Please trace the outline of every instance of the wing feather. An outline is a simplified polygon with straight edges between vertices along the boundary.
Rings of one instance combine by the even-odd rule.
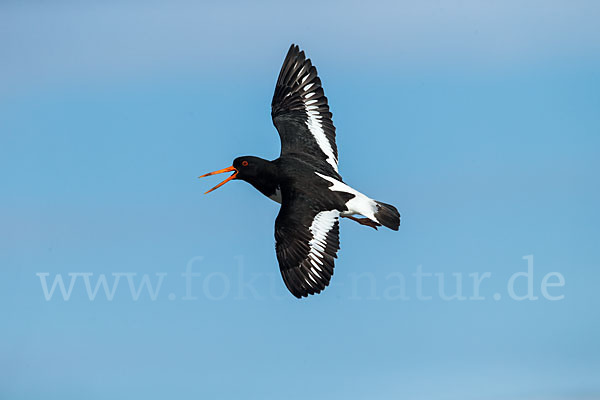
[[[312,156],[316,162],[326,163],[337,173],[338,155],[336,141],[336,135],[331,113],[316,69],[298,46],[292,44],[282,66],[277,82],[272,102],[272,116],[273,122],[279,133],[281,141],[281,154],[303,154]]]
[[[299,298],[319,293],[329,285],[334,269],[334,260],[339,249],[339,210],[312,210],[297,202],[289,205],[283,205],[277,218],[275,227],[276,251],[282,277],[288,290],[295,296]]]

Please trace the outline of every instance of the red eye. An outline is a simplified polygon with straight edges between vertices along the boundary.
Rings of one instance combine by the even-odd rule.
[[[248,162],[244,160],[243,162],[242,160],[242,166],[248,166]]]

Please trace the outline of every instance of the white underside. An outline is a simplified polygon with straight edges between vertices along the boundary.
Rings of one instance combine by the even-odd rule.
[[[277,187],[274,195],[269,196],[270,199],[280,204],[282,203],[281,191],[279,187]]]
[[[340,213],[341,216],[362,215],[370,219],[375,222],[379,222],[374,215],[377,211],[377,205],[376,201],[361,193],[342,182],[334,178],[315,172],[320,177],[334,184],[328,190],[347,193],[354,195],[345,205],[348,210]]]

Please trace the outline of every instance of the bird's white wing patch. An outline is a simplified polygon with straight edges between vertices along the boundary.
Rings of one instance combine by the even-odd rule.
[[[327,236],[334,226],[340,214],[338,210],[332,210],[328,211],[321,211],[315,216],[309,229],[313,238],[308,242],[310,249],[308,256],[309,260],[312,265],[310,271],[313,274],[322,279],[323,271],[322,267],[323,263],[323,256],[327,243]]]
[[[311,85],[308,85],[304,88],[305,92],[303,99],[307,115],[307,119],[306,123],[311,133],[314,137],[318,145],[326,156],[326,160],[333,168],[338,173],[338,162],[330,142],[326,135],[321,122],[322,117],[316,105],[311,105],[317,102],[317,100],[308,100],[316,93],[308,91]]]

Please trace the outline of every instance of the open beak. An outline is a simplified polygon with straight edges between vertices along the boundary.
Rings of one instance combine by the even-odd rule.
[[[227,172],[231,172],[234,171],[234,173],[226,179],[211,189],[204,193],[205,194],[206,194],[220,187],[237,176],[238,172],[233,166],[231,166],[226,168],[212,172],[200,176],[197,178],[202,178],[208,176]]]

